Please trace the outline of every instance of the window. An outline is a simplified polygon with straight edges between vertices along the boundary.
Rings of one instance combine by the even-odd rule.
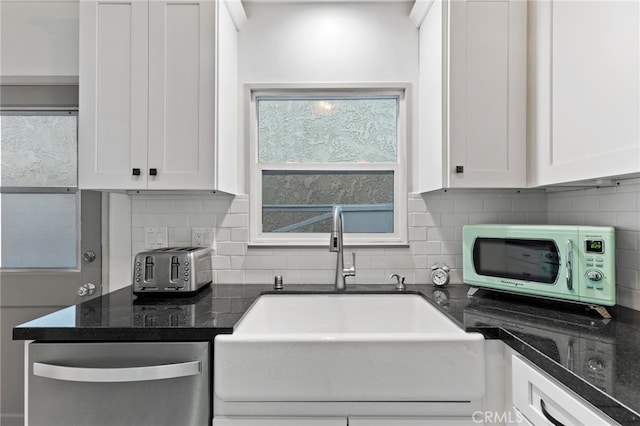
[[[345,242],[353,245],[406,244],[405,88],[388,89],[363,89],[335,90],[293,89],[255,90],[251,92],[251,222],[250,231],[252,244],[313,245],[327,245],[333,206],[341,206],[343,211]]]
[[[79,211],[79,194],[77,190],[77,115],[72,112],[3,112],[0,119],[0,267],[6,269],[40,268],[53,269],[74,269],[78,267]]]

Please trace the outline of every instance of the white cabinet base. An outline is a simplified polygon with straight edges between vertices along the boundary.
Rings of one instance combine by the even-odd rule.
[[[594,407],[550,377],[518,356],[512,356],[512,365],[513,405],[534,425],[547,425],[554,424],[552,418],[566,426],[588,425],[593,426],[601,425],[603,426],[617,424],[601,413]]]

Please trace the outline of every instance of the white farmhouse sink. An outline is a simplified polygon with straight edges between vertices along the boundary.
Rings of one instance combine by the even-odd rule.
[[[480,333],[466,333],[436,308],[418,294],[290,294],[286,295],[264,295],[259,298],[235,327],[233,334],[215,336],[214,391],[222,401],[466,401],[482,398],[485,388],[484,338]]]

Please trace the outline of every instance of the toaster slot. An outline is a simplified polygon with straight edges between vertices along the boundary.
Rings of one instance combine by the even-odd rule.
[[[171,266],[170,279],[173,283],[174,282],[178,281],[179,277],[179,265],[180,265],[178,256],[172,256],[171,259]]]
[[[145,264],[144,281],[147,282],[152,282],[154,277],[153,278],[154,272],[154,261],[152,256],[146,256],[145,259]]]

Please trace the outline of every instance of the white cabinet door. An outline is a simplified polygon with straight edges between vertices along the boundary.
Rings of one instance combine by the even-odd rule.
[[[216,2],[173,0],[169,1],[153,1],[149,3],[149,96],[148,189],[214,189],[215,78]],[[153,176],[153,168],[157,174]]]
[[[148,37],[148,3],[117,0],[80,1],[80,42],[79,131],[79,186],[83,189],[146,189],[147,146],[148,59],[147,55]],[[134,174],[134,169],[139,169],[140,175]]]
[[[449,140],[449,155],[448,174],[450,187],[522,187],[526,185],[526,62],[527,8],[525,1],[450,1]]]
[[[549,2],[530,2],[530,33],[529,57],[531,145],[531,185],[541,185],[601,178],[640,172],[640,78],[640,2],[623,0],[574,2],[553,0]]]
[[[215,155],[216,8],[219,2],[203,1],[98,1],[81,1],[79,151],[80,187],[84,189],[163,189],[214,190]]]
[[[543,425],[562,424],[566,426],[581,425],[598,426],[613,425],[618,424],[559,383],[518,356],[513,355],[512,360],[512,380],[513,402],[516,409],[526,417],[529,422],[534,425]]]

